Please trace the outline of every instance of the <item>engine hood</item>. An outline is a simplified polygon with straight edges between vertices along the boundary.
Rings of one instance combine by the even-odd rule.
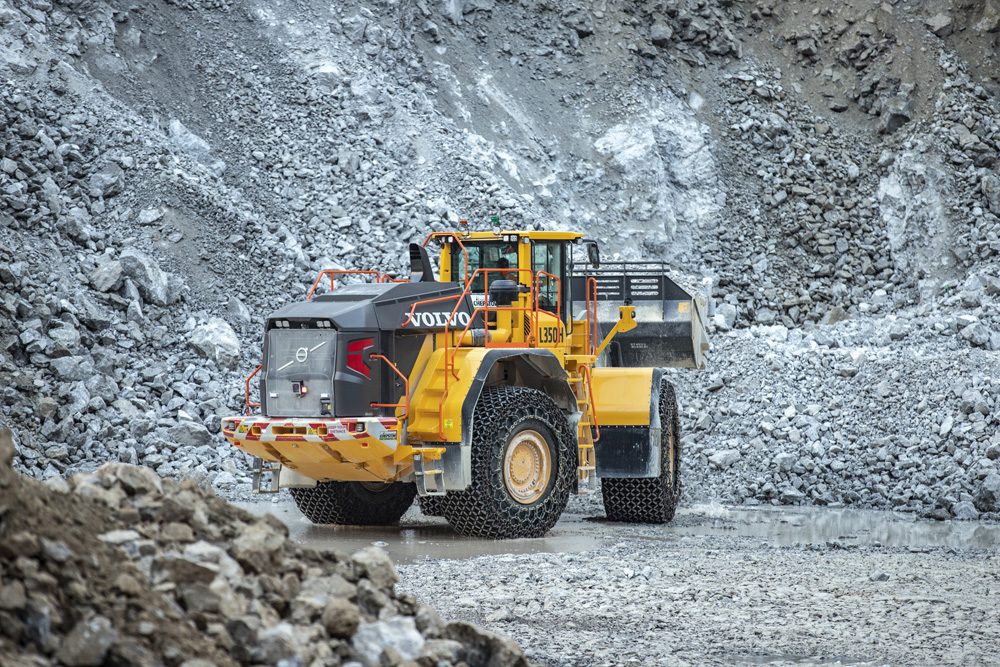
[[[395,331],[399,333],[424,333],[444,330],[448,317],[456,307],[459,299],[454,298],[418,306],[410,319],[411,307],[415,302],[461,296],[463,289],[459,283],[417,282],[418,283],[356,284],[338,288],[335,292],[285,306],[269,315],[266,324],[267,331],[286,320],[294,328],[320,320],[328,320],[338,331],[367,330]],[[450,327],[465,327],[473,313],[471,301],[467,296],[460,304]]]

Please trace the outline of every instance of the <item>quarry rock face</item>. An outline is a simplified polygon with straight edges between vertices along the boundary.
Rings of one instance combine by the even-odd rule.
[[[664,262],[679,282],[708,291],[712,348],[707,372],[670,371],[681,408],[683,507],[695,502],[883,509],[960,526],[1000,519],[1000,84],[1000,3],[803,5],[797,13],[774,3],[681,0],[664,3],[396,3],[254,3],[188,0],[136,5],[0,0],[0,428],[0,503],[0,540],[0,663],[127,664],[525,664],[524,654],[509,640],[439,614],[398,590],[398,574],[384,554],[328,555],[290,542],[281,523],[245,515],[204,490],[246,499],[250,483],[249,463],[220,436],[220,418],[245,409],[245,379],[257,365],[266,314],[306,295],[321,269],[379,269],[404,278],[408,244],[467,220],[480,229],[497,213],[505,228],[578,230],[602,243],[602,258]],[[660,566],[634,565],[616,544],[587,569],[566,555],[533,554],[522,580],[472,561],[469,592],[439,600],[458,619],[489,606],[490,622],[547,642],[555,607],[596,609],[600,626],[616,627],[623,606],[641,598],[648,632],[628,639],[667,661],[677,658],[661,636],[717,579],[659,587]],[[842,598],[907,578],[884,562],[851,572]],[[624,659],[558,618],[572,636],[558,657],[571,665],[585,647],[609,663]],[[933,610],[927,644],[967,647],[966,634],[937,635],[954,610]],[[582,581],[598,581],[611,609],[562,596]],[[788,627],[779,614],[754,603],[745,627]],[[518,604],[498,598],[505,585],[541,589]],[[698,575],[681,552],[662,580]],[[732,583],[724,599],[740,602],[758,570]],[[804,559],[802,552],[770,547],[758,560]],[[933,652],[918,661],[962,664],[963,657]],[[837,541],[821,557],[834,560],[854,552]],[[740,608],[707,611],[734,620]],[[604,510],[591,498],[585,512],[596,517]],[[830,607],[827,618],[848,619],[842,608]]]
[[[675,374],[687,447],[685,498],[777,504],[788,487],[805,495],[795,502],[903,509],[939,517],[978,497],[982,481],[998,470],[989,452],[997,429],[998,379],[1000,218],[995,34],[996,2],[918,14],[907,8],[870,15],[861,6],[809,18],[731,2],[683,3],[635,10],[472,3],[408,6],[396,23],[364,6],[284,6],[276,17],[239,19],[210,3],[184,2],[149,12],[66,11],[45,3],[0,4],[0,375],[0,421],[17,430],[16,468],[37,479],[53,479],[112,460],[147,465],[162,475],[215,480],[228,496],[246,493],[250,473],[244,460],[222,445],[218,419],[245,407],[244,380],[257,364],[264,316],[284,303],[303,298],[321,269],[382,269],[403,276],[408,242],[498,213],[505,228],[579,229],[602,243],[603,257],[665,261],[683,284],[708,286],[714,306],[712,372]],[[175,87],[151,67],[159,47],[178,54]],[[219,21],[241,37],[222,44],[200,28]],[[298,33],[304,20],[321,20],[322,34]],[[962,395],[977,390],[983,409],[966,409]],[[199,87],[198,103],[177,90]],[[289,70],[271,72],[276,58]]]

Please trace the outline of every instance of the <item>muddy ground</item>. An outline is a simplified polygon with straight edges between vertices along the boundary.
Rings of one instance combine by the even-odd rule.
[[[256,513],[271,512],[289,525],[291,540],[346,550],[377,544],[391,553],[402,578],[399,588],[434,606],[448,619],[471,621],[516,639],[530,659],[549,665],[731,665],[735,664],[968,665],[1000,664],[1000,557],[1000,525],[975,522],[928,522],[903,513],[817,508],[729,508],[716,504],[682,508],[672,524],[660,527],[605,523],[596,498],[573,498],[565,515],[547,538],[496,542],[458,538],[441,519],[422,517],[414,506],[398,527],[374,529],[309,525],[289,501],[244,504]]]

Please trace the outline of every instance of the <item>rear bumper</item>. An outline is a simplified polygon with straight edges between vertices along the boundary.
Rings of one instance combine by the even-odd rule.
[[[393,418],[322,419],[308,418],[272,418],[257,416],[234,416],[221,419],[223,434],[232,445],[254,456],[277,463],[309,478],[321,481],[390,481],[396,479],[409,458],[409,447],[399,447],[399,421]]]

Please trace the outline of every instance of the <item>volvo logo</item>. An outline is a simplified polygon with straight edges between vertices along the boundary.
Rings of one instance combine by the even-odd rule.
[[[444,327],[448,324],[448,320],[450,313],[440,312],[413,313],[412,320],[413,325],[424,327]],[[450,326],[467,326],[471,319],[470,315],[465,312],[459,312],[451,317]]]
[[[308,349],[305,347],[299,347],[295,354],[295,358],[299,363],[303,363],[307,360],[308,356]]]

